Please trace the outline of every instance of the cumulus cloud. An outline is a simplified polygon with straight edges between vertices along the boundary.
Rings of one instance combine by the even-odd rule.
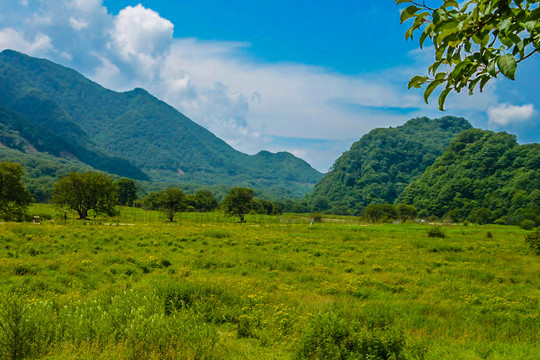
[[[122,10],[115,18],[114,28],[111,33],[113,43],[123,56],[127,57],[140,54],[153,55],[163,53],[171,44],[174,26],[170,21],[160,17],[158,13],[139,4],[134,7],[129,6]]]
[[[531,119],[534,113],[534,104],[527,104],[519,106],[504,103],[496,106],[490,107],[487,112],[489,120],[489,124],[499,126],[507,126],[511,124],[519,122],[523,122]]]
[[[345,75],[320,67],[289,63],[266,63],[254,60],[244,54],[251,44],[245,42],[205,41],[193,38],[174,38],[174,24],[153,10],[140,5],[128,6],[115,15],[108,12],[101,0],[33,0],[30,6],[25,0],[9,4],[0,3],[0,49],[11,48],[33,55],[45,56],[64,65],[72,67],[106,87],[119,91],[142,87],[167,102],[241,151],[255,153],[262,149],[274,151],[287,150],[301,156],[321,170],[326,170],[334,159],[347,149],[353,141],[374,127],[395,126],[414,116],[441,116],[434,105],[425,105],[419,92],[406,91],[406,83],[418,68],[397,68],[375,74]],[[493,105],[498,103],[494,93],[495,85],[488,85],[484,94],[474,98],[451,95],[446,102],[462,114],[484,112],[491,106],[490,121],[496,124],[509,124],[508,118],[516,119],[515,115],[499,115],[509,110]],[[424,66],[425,54],[410,53],[411,58]]]
[[[45,54],[53,48],[51,40],[47,35],[40,33],[36,34],[32,39],[27,39],[20,33],[16,30],[8,27],[9,28],[0,29],[0,50],[9,49],[15,50],[36,56],[41,56]]]
[[[79,20],[72,17],[70,17],[69,20],[70,25],[76,30],[81,30],[87,28],[89,25],[89,23],[83,20]]]

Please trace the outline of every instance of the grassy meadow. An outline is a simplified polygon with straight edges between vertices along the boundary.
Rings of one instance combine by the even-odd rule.
[[[446,238],[428,238],[429,224],[361,224],[355,218],[336,217],[310,227],[307,216],[247,216],[248,224],[238,224],[218,212],[209,214],[179,213],[177,223],[166,223],[160,213],[124,208],[116,219],[98,217],[89,221],[74,220],[74,214],[65,222],[59,220],[61,212],[45,205],[35,205],[29,212],[58,220],[39,223],[0,223],[0,359],[446,359],[540,359],[540,257],[523,242],[527,231],[511,226],[443,226]]]

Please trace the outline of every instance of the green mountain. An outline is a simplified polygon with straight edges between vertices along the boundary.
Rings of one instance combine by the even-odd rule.
[[[447,217],[454,221],[462,221],[466,219],[482,223],[495,221],[500,223],[517,224],[527,219],[540,223],[540,144],[532,144],[518,145],[514,136],[503,132],[496,133],[491,131],[471,129],[461,133],[438,159],[418,178],[403,191],[398,200],[400,202],[411,204],[418,208],[423,216]]]
[[[472,125],[464,119],[447,116],[439,119],[430,119],[425,117],[413,119],[401,126],[393,128],[380,128],[372,130],[351,146],[350,150],[346,152],[336,160],[332,168],[321,180],[307,197],[308,202],[314,211],[320,211],[329,210],[336,213],[357,213],[371,203],[393,203],[409,183],[414,180],[443,153],[444,149],[457,134],[466,129],[470,129]]]
[[[0,105],[6,115],[0,115],[0,122],[9,134],[16,132],[26,141],[25,145],[4,144],[21,150],[30,148],[59,157],[70,157],[99,170],[136,179],[174,183],[194,183],[210,185],[240,185],[254,187],[258,189],[281,188],[292,194],[305,194],[321,178],[321,174],[304,161],[288,153],[275,154],[264,152],[251,156],[238,151],[170,106],[141,89],[120,93],[103,88],[75,71],[45,60],[33,58],[10,50],[0,53]],[[16,127],[10,119],[17,118],[26,125]],[[62,141],[48,141],[55,137]]]

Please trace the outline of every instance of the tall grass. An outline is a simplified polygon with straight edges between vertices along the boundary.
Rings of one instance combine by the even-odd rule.
[[[220,222],[219,213],[208,214],[209,221],[200,221],[201,214],[182,214],[177,223],[166,223],[158,212],[145,213],[142,209],[128,209],[116,219],[97,217],[88,221],[45,221],[40,224],[0,224],[0,359],[7,359],[349,359],[537,359],[540,351],[540,264],[537,253],[523,239],[528,232],[516,227],[492,226],[444,226],[445,238],[430,238],[427,233],[428,226],[414,224],[361,226],[354,222],[323,222],[312,226],[301,215],[288,222],[263,217],[259,223],[236,224],[232,218]],[[44,206],[41,211],[57,211]]]

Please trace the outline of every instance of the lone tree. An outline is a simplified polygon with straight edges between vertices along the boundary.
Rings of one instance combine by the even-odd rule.
[[[398,218],[398,213],[396,207],[392,204],[383,204],[373,203],[369,205],[364,209],[364,214],[365,218],[369,219],[373,223],[381,221],[384,222],[388,222],[389,220],[393,220]]]
[[[118,186],[110,177],[102,173],[89,171],[85,173],[70,173],[56,182],[52,191],[52,198],[51,202],[60,206],[65,206],[73,210],[77,211],[80,219],[86,219],[88,215],[88,211],[92,209],[97,213],[104,213],[111,216],[115,214],[115,206],[118,200]]]
[[[446,84],[439,97],[439,107],[442,112],[447,95],[452,91],[460,92],[463,88],[468,87],[470,96],[479,83],[481,92],[489,80],[501,74],[513,81],[519,63],[540,51],[540,8],[537,0],[472,0],[461,2],[454,0],[438,0],[428,1],[394,0],[398,4],[410,4],[401,12],[401,23],[412,19],[412,26],[405,32],[406,39],[413,38],[413,35],[418,29],[420,48],[429,37],[434,46],[435,60],[428,70],[428,76],[414,76],[409,83],[409,88],[413,87],[418,88],[427,83],[424,98],[427,104],[430,95],[439,85]]]
[[[160,209],[167,217],[170,222],[174,222],[174,216],[177,212],[182,211],[186,209],[185,194],[181,189],[172,187],[160,193],[159,194],[157,202]]]
[[[122,178],[117,181],[118,191],[118,201],[119,205],[126,206],[133,206],[134,201],[137,200],[137,192],[138,188],[136,183],[134,180],[126,178]]]
[[[24,171],[20,164],[9,162],[0,162],[0,218],[8,221],[21,220],[24,216],[28,206],[33,200],[31,195],[22,182],[22,178]]]
[[[245,223],[244,216],[251,210],[253,206],[254,190],[249,188],[239,187],[234,188],[230,189],[227,195],[222,202],[222,206],[225,213],[231,216],[235,216],[239,218],[239,223]]]
[[[207,190],[201,190],[196,192],[194,196],[195,210],[202,212],[206,212],[214,210],[218,207],[218,202],[216,198],[213,193]]]

